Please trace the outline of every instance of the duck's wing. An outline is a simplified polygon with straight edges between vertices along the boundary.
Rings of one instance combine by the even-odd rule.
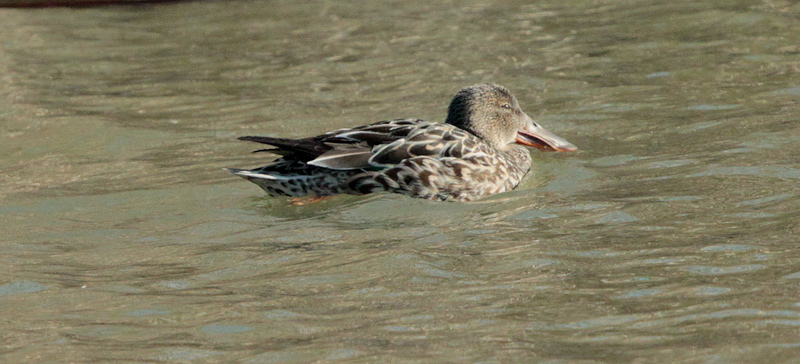
[[[470,153],[483,152],[485,144],[472,134],[449,124],[433,123],[417,119],[400,119],[385,121],[360,127],[335,131],[318,137],[320,141],[332,148],[307,163],[315,166],[334,169],[381,169],[394,166],[407,159],[423,156],[434,157],[450,157],[461,158]]]
[[[321,167],[341,170],[371,168],[368,161],[372,156],[375,148],[405,137],[418,128],[432,123],[418,119],[398,119],[384,121],[352,128],[342,129],[330,132],[314,137],[295,139],[254,136],[242,136],[239,140],[250,141],[270,145],[276,148],[256,150],[256,152],[266,151],[284,156],[285,161],[298,161]]]
[[[398,120],[384,121],[352,128],[341,129],[313,137],[296,139],[255,136],[248,136],[238,137],[239,140],[255,142],[273,146],[276,148],[256,150],[255,152],[269,152],[285,156],[290,156],[297,160],[306,162],[316,159],[324,154],[344,156],[355,153],[360,149],[368,151],[376,145],[388,143],[407,134],[406,129],[411,129],[415,124],[425,121],[414,119],[404,119]]]
[[[389,167],[411,158],[424,156],[436,158],[447,157],[462,158],[472,153],[483,152],[486,146],[478,137],[464,130],[448,124],[430,123],[422,125],[409,133],[406,137],[398,139],[386,144],[378,146],[373,149],[373,156],[367,161],[371,166],[381,168]]]
[[[319,167],[341,170],[364,169],[374,169],[378,166],[370,164],[370,159],[374,156],[374,152],[384,146],[405,138],[417,130],[425,128],[432,123],[419,119],[397,119],[382,121],[372,124],[351,128],[333,131],[316,137],[315,141],[330,148],[312,160],[308,161],[308,164]]]
[[[264,150],[281,155],[288,160],[297,160],[318,167],[340,170],[367,169],[381,169],[393,166],[407,159],[421,156],[438,157],[453,157],[460,158],[482,147],[483,143],[472,134],[449,124],[433,123],[418,119],[399,119],[378,122],[373,124],[333,131],[312,138],[294,139],[248,136],[238,139],[271,145],[277,148]]]

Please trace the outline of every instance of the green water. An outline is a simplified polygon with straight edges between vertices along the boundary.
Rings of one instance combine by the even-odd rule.
[[[653,363],[798,363],[800,359],[800,156],[797,106],[800,96],[800,3],[789,1],[545,1],[530,4],[520,1],[369,2],[203,1],[145,6],[74,9],[0,9],[0,299],[0,363]],[[253,146],[234,140],[237,135],[305,136],[385,119],[409,117],[443,121],[449,99],[461,86],[490,81],[509,87],[534,119],[581,148],[580,153],[533,153],[535,168],[518,190],[473,203],[439,203],[389,195],[347,196],[299,207],[265,196],[259,188],[220,169],[263,165],[265,156],[249,154]]]

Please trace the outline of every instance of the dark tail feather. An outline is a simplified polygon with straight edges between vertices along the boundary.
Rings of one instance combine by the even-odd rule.
[[[239,140],[255,142],[275,146],[278,150],[267,150],[280,155],[294,154],[304,160],[312,160],[332,148],[311,138],[297,139],[277,138],[257,136],[244,136],[238,138]]]
[[[277,148],[271,148],[267,149],[261,149],[253,151],[252,153],[256,153],[265,152],[286,156],[294,154],[293,152]]]

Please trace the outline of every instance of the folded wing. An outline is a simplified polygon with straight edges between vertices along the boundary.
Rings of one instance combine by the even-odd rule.
[[[399,119],[380,122],[353,128],[334,131],[311,138],[293,139],[247,136],[238,139],[271,145],[277,148],[263,150],[285,156],[284,159],[301,161],[313,166],[338,170],[352,170],[356,169],[379,170],[395,165],[406,159],[422,156],[437,157],[462,157],[479,143],[479,139],[470,133],[448,124],[433,123],[417,119]]]

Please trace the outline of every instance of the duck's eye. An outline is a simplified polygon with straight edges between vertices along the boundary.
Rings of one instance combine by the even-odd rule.
[[[507,109],[511,109],[512,108],[510,104],[503,104],[502,107]]]

